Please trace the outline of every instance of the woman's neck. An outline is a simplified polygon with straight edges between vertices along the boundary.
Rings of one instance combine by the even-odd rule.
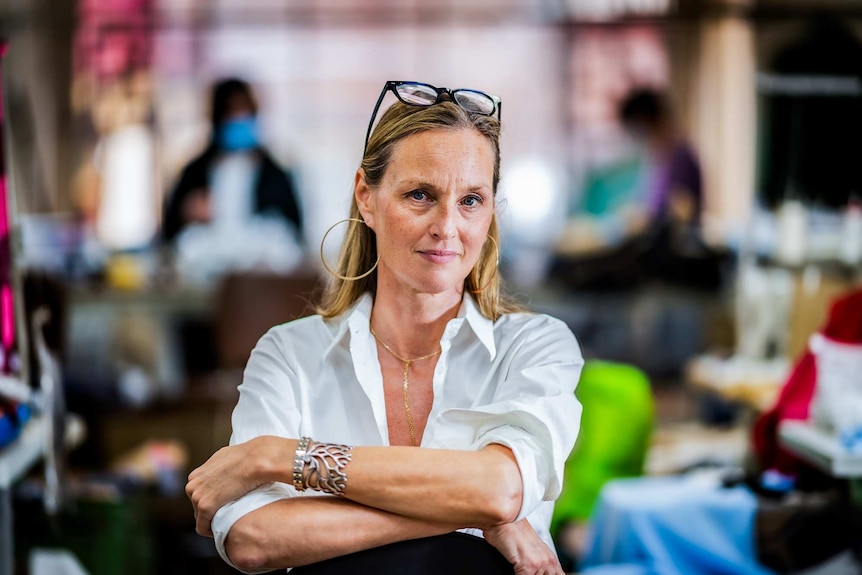
[[[378,285],[371,317],[371,325],[378,337],[385,342],[399,355],[406,358],[419,357],[431,353],[437,348],[448,321],[456,316],[460,308],[462,294],[456,293],[426,294],[388,289],[382,285]]]

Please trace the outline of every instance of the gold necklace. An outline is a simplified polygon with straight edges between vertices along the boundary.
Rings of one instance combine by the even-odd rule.
[[[442,352],[442,347],[434,352],[420,357],[410,359],[404,358],[397,354],[388,344],[378,337],[373,328],[369,324],[369,328],[372,335],[385,349],[397,359],[404,363],[403,378],[403,396],[409,431],[412,446],[417,446],[415,431],[409,400],[408,388],[409,384],[408,377],[409,368],[411,363],[431,358]]]

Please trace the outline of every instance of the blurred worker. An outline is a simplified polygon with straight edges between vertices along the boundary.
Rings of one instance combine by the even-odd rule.
[[[563,235],[552,272],[575,288],[586,289],[631,288],[644,279],[659,279],[672,283],[704,288],[717,288],[720,282],[719,264],[722,257],[703,243],[700,224],[703,196],[701,168],[695,152],[676,127],[667,97],[655,89],[639,88],[629,93],[619,104],[619,121],[637,145],[637,160],[628,159],[613,169],[606,169],[592,177],[585,195],[584,207],[590,216],[575,216],[570,226],[577,234]],[[585,231],[598,236],[584,242]]]
[[[642,146],[644,171],[642,181],[641,204],[647,221],[670,225],[678,231],[696,226],[699,222],[702,203],[702,181],[700,165],[694,150],[679,133],[674,123],[667,98],[660,92],[650,89],[635,89],[623,100],[619,109],[620,122]]]
[[[180,264],[188,264],[199,273],[212,275],[227,269],[262,268],[272,271],[288,271],[301,261],[302,218],[291,175],[278,166],[260,142],[255,98],[249,85],[240,79],[227,79],[216,84],[213,90],[211,111],[212,133],[210,143],[202,154],[185,167],[176,186],[167,201],[162,233],[165,240],[176,244]]]

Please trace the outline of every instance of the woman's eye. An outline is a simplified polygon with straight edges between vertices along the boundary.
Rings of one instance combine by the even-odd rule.
[[[462,200],[463,204],[468,207],[476,207],[482,203],[482,199],[477,196],[469,196]]]
[[[413,190],[408,194],[410,198],[415,200],[422,201],[426,200],[428,198],[428,194],[424,191],[420,190]]]

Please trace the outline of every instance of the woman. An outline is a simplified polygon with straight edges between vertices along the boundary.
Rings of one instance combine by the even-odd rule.
[[[377,104],[390,89],[402,101],[388,108],[370,138],[356,176],[348,231],[341,252],[337,276],[316,315],[273,328],[260,341],[248,363],[234,416],[232,442],[190,475],[187,492],[195,507],[198,533],[214,536],[221,557],[246,571],[303,565],[394,542],[427,537],[467,528],[495,546],[519,573],[561,573],[548,532],[553,500],[559,495],[563,466],[577,436],[580,408],[572,393],[583,363],[576,341],[564,324],[546,316],[524,313],[500,296],[495,198],[499,175],[499,101],[480,92],[442,89],[411,82],[388,82]],[[295,497],[308,487],[327,497]]]

